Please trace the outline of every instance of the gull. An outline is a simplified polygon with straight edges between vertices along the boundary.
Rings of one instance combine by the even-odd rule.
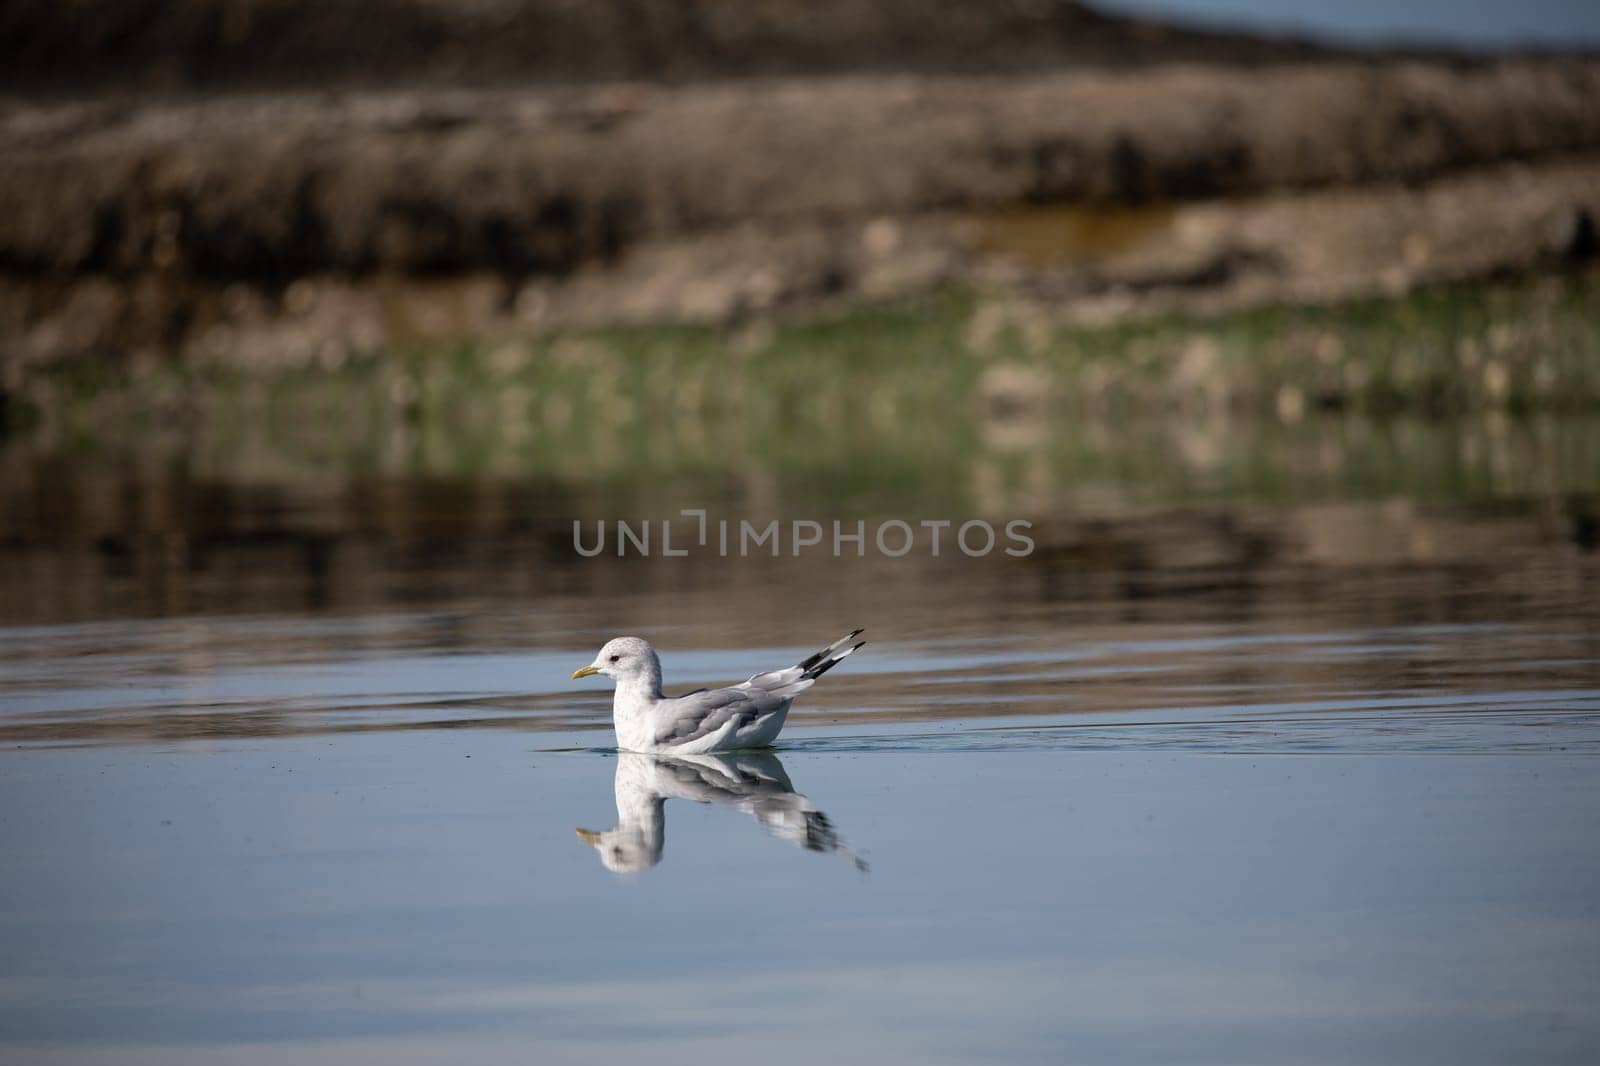
[[[661,688],[661,669],[658,655],[648,642],[638,637],[619,637],[605,643],[592,663],[573,672],[573,680],[601,673],[616,680],[613,715],[618,747],[624,751],[690,755],[770,746],[783,727],[789,707],[822,674],[866,643],[861,641],[844,648],[864,630],[857,629],[792,667],[756,675],[741,684],[717,689],[702,689],[677,697],[664,697]]]
[[[846,846],[828,817],[805,796],[796,792],[780,760],[771,752],[746,752],[729,755],[660,756],[620,752],[613,782],[618,818],[616,827],[602,831],[579,828],[576,835],[596,850],[603,865],[616,873],[639,873],[660,863],[665,843],[665,800],[671,798],[733,807],[753,817],[769,833],[812,852],[839,855],[865,875],[868,864]]]

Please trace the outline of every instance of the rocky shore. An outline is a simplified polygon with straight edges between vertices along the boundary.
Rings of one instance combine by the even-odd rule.
[[[342,5],[314,19],[293,0],[222,4],[213,23],[180,4],[134,26],[112,5],[13,5],[0,20],[10,96],[0,97],[0,391],[34,369],[86,359],[197,360],[284,367],[415,343],[478,341],[619,323],[725,322],[970,287],[1022,296],[1069,320],[1351,298],[1441,282],[1522,274],[1594,255],[1600,204],[1600,60],[1578,56],[1500,58],[1334,53],[1301,43],[1197,32],[1104,15],[1067,0],[975,11],[959,3],[932,22],[891,3],[822,5],[802,20],[786,5],[643,5],[626,33],[621,6],[490,0],[458,7],[425,0],[382,0],[376,40],[339,30]],[[344,68],[304,34],[354,42]],[[449,58],[469,44],[480,64],[463,72]],[[629,48],[575,48],[613,38]],[[547,34],[518,52],[533,25]]]
[[[680,87],[617,85],[590,89],[264,94],[145,103],[11,101],[0,113],[0,341],[12,366],[76,356],[213,352],[289,361],[439,336],[469,337],[613,321],[717,321],[788,308],[893,297],[947,284],[1005,284],[1104,312],[1139,296],[1203,303],[1336,297],[1515,271],[1591,250],[1600,184],[1600,62],[1546,59],[1454,66],[1416,62],[1235,69],[1172,67],[1138,71],[967,78],[855,78]]]
[[[1190,28],[1106,13],[1078,0],[972,3],[967,0],[294,0],[171,0],[157,5],[118,0],[13,0],[0,8],[0,89],[68,95],[138,92],[186,93],[297,88],[549,86],[640,81],[675,84],[758,77],[914,73],[993,74],[1071,68],[1113,68],[1177,62],[1272,64],[1330,55],[1332,50],[1306,42]]]

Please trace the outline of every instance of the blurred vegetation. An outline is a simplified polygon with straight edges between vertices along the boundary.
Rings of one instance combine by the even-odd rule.
[[[1201,319],[1173,316],[1102,328],[1059,322],[1044,307],[965,292],[817,318],[715,327],[613,328],[473,345],[374,353],[325,365],[267,372],[220,366],[79,362],[30,375],[11,400],[12,447],[37,455],[86,457],[170,453],[225,477],[373,474],[545,479],[636,500],[640,491],[711,493],[723,482],[745,494],[764,477],[783,500],[824,499],[848,513],[910,500],[976,505],[1094,484],[1143,487],[1167,499],[1239,494],[1277,499],[1331,492],[1461,498],[1600,490],[1600,276],[1593,274],[1461,287],[1341,306],[1276,308]]]

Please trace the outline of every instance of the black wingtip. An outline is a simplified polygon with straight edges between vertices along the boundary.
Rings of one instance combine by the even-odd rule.
[[[808,671],[813,667],[824,660],[837,648],[864,632],[864,628],[856,628],[849,633],[817,652],[801,661],[798,665],[803,671]]]
[[[865,640],[853,645],[843,652],[834,655],[817,665],[806,668],[802,676],[809,679],[814,679],[821,676],[847,656],[865,645]]]

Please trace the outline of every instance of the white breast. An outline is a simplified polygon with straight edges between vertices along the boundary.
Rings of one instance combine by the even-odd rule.
[[[614,699],[613,712],[614,726],[618,747],[624,750],[638,752],[650,752],[660,750],[654,743],[655,730],[652,712],[653,701],[635,699],[619,688]]]

